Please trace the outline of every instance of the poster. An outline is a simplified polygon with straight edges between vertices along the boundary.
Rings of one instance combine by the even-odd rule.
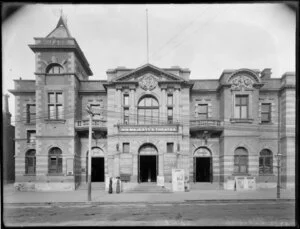
[[[172,169],[172,188],[174,192],[180,191],[184,192],[185,191],[184,186],[184,169]]]
[[[235,177],[236,185],[236,191],[249,190],[255,190],[256,188],[256,182],[255,177],[245,176],[246,177],[239,176],[241,177]]]
[[[255,177],[247,177],[248,190],[256,190],[256,182]]]
[[[157,186],[162,186],[163,188],[164,184],[164,176],[157,176]]]
[[[236,191],[246,190],[245,189],[245,177],[235,177]]]

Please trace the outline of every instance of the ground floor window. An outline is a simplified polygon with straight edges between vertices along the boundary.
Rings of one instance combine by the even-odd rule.
[[[36,172],[36,151],[34,150],[30,150],[26,152],[25,161],[25,174],[33,174],[33,176]]]
[[[53,147],[49,152],[49,163],[48,161],[49,169],[49,174],[61,174],[62,172],[62,150],[57,147]]]
[[[267,149],[265,149],[260,152],[259,161],[259,173],[260,175],[273,174],[273,156],[271,151]]]
[[[234,173],[237,174],[244,174],[248,173],[248,153],[246,149],[242,147],[240,147],[236,149],[234,153]]]

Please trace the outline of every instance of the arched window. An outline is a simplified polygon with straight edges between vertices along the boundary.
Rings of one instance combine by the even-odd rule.
[[[58,174],[62,173],[62,152],[60,148],[54,147],[49,152],[49,174]]]
[[[139,101],[138,106],[138,124],[154,124],[158,123],[159,117],[159,105],[157,99],[152,96],[145,96]]]
[[[64,68],[59,64],[53,63],[55,64],[50,64],[47,68],[46,72],[49,74],[57,74],[64,73]]]
[[[34,150],[30,150],[26,152],[25,159],[25,174],[35,174],[36,172],[36,151]]]
[[[273,156],[271,151],[267,149],[263,149],[260,153],[259,160],[259,174],[272,174],[273,172]]]
[[[246,149],[242,147],[239,147],[235,150],[234,155],[234,173],[239,174],[244,174],[248,173],[248,153]]]

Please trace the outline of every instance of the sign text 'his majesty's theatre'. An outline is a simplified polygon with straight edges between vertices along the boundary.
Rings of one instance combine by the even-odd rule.
[[[119,131],[126,132],[174,132],[178,131],[177,126],[170,126],[166,127],[160,126],[120,126],[119,129]]]

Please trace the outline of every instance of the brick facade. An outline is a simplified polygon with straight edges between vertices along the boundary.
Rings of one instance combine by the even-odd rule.
[[[95,163],[100,158],[104,158],[103,162],[91,167],[100,177],[129,175],[131,183],[143,182],[144,167],[149,166],[142,162],[146,158],[155,158],[155,162],[148,169],[148,181],[153,173],[164,178],[166,183],[171,182],[172,168],[184,168],[186,178],[191,182],[205,182],[216,183],[222,188],[226,188],[227,180],[242,173],[236,171],[235,153],[237,149],[243,149],[246,153],[246,171],[242,175],[255,177],[258,185],[262,187],[271,187],[276,185],[277,175],[277,152],[283,153],[281,182],[284,187],[293,187],[295,183],[295,73],[286,73],[280,78],[270,78],[270,69],[259,70],[250,69],[224,70],[218,80],[189,80],[190,71],[179,67],[161,68],[148,64],[135,69],[128,69],[121,67],[107,70],[107,80],[88,80],[92,74],[87,61],[75,39],[69,36],[68,32],[61,32],[66,25],[60,20],[56,29],[45,38],[35,38],[36,43],[30,46],[36,56],[36,80],[15,80],[15,89],[10,91],[15,95],[16,107],[16,120],[25,120],[16,123],[15,142],[16,158],[15,164],[16,178],[15,186],[19,190],[74,190],[81,184],[87,182],[88,120],[87,105],[99,105],[99,117],[93,121],[92,157]],[[49,118],[49,96],[52,92],[62,94],[62,118]],[[55,146],[61,150],[62,170],[59,174],[49,174],[50,152]],[[31,148],[36,151],[36,174],[25,174],[25,155]],[[264,174],[260,172],[260,152],[265,149],[271,151],[271,172]],[[26,106],[31,103],[36,104],[36,122],[26,123]],[[27,143],[27,130],[36,130],[36,139],[34,143]],[[53,64],[59,64],[63,72],[50,74],[46,71]],[[270,107],[269,122],[262,122],[265,103]],[[141,108],[139,102],[146,98],[145,105],[151,98],[159,104]],[[239,102],[241,97],[246,98],[246,105],[240,106]],[[173,152],[169,152],[166,146],[173,142]],[[172,104],[168,104],[168,95],[172,95]],[[124,96],[128,96],[128,104],[124,104]],[[126,111],[129,117],[125,123]],[[146,116],[141,116],[146,108]],[[204,109],[204,119],[200,109]],[[172,115],[167,116],[172,109]],[[141,123],[142,117],[146,123]],[[156,178],[150,180],[155,182]]]

